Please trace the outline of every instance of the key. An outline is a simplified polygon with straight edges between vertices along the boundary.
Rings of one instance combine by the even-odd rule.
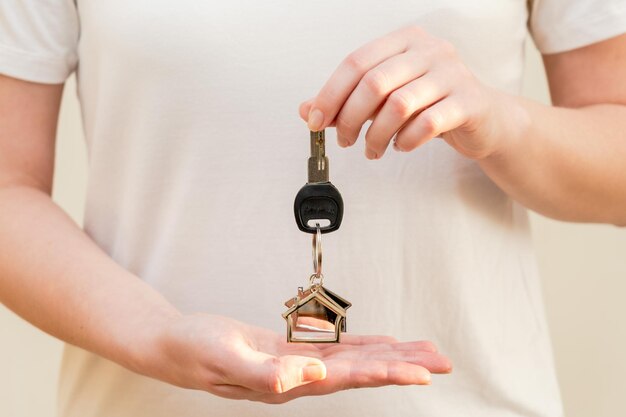
[[[329,180],[329,165],[328,158],[325,154],[325,134],[323,130],[318,132],[310,131],[310,139],[311,155],[308,160],[308,181],[297,193],[294,204],[294,213],[298,227],[301,231],[312,234],[317,232],[316,223],[322,224],[321,219],[330,222],[320,227],[322,233],[328,233],[336,230],[340,227],[343,215],[343,201],[341,195],[337,189]]]

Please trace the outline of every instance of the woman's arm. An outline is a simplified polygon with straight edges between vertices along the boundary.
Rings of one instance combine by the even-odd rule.
[[[97,353],[133,369],[138,369],[144,347],[133,343],[142,340],[147,329],[179,316],[178,312],[148,285],[119,266],[86,236],[83,232],[50,198],[52,183],[56,128],[63,85],[48,85],[28,82],[0,76],[0,301],[25,319],[54,336]]]
[[[89,238],[50,198],[53,168],[55,135],[62,85],[44,85],[0,76],[0,301],[22,317],[53,336],[96,353],[136,372],[187,388],[202,389],[223,397],[281,403],[303,395],[322,395],[343,389],[394,384],[428,384],[431,372],[450,372],[450,363],[428,342],[398,342],[391,337],[345,335],[342,345],[286,344],[284,336],[223,317],[204,314],[182,315],[152,287],[118,265]]]
[[[516,97],[508,97],[512,107],[521,107],[527,116],[527,122],[520,125],[521,135],[510,135],[518,140],[502,141],[505,145],[500,152],[479,161],[484,171],[506,192],[526,206],[548,216],[562,220],[603,222],[626,226],[626,34],[615,38],[572,51],[543,56],[550,86],[553,107]]]
[[[393,137],[394,150],[411,151],[434,137],[441,136],[460,153],[477,161],[486,173],[506,192],[526,206],[548,216],[563,220],[601,222],[626,225],[626,76],[626,34],[581,49],[544,57],[554,103],[557,107],[547,106],[498,91],[481,83],[465,66],[450,43],[432,36],[416,26],[407,26],[369,43],[349,54],[330,77],[317,96],[301,104],[299,113],[313,131],[336,125],[339,145],[347,146],[354,144],[364,123],[369,119],[374,120],[365,135],[366,155],[369,159],[380,159]]]

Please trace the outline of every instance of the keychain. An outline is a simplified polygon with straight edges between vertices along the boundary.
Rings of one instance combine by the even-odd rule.
[[[284,303],[289,309],[282,315],[287,321],[287,342],[340,342],[340,333],[346,331],[346,310],[350,307],[351,303],[323,286],[321,238],[321,228],[317,222],[316,232],[313,236],[313,258],[314,272],[309,279],[309,287],[305,291],[303,287],[298,287],[298,294]]]
[[[311,131],[311,155],[308,160],[308,182],[299,190],[294,203],[294,212],[298,228],[307,233],[312,233],[313,265],[314,273],[309,277],[309,288],[298,287],[298,294],[284,303],[289,309],[281,315],[287,322],[287,342],[340,342],[340,333],[346,331],[346,310],[351,306],[349,302],[323,286],[321,234],[338,230],[343,216],[343,201],[339,192],[329,180],[328,159],[325,155],[325,138],[323,130],[318,132]],[[312,228],[309,222],[322,219],[329,221],[328,225],[321,227],[318,221]]]

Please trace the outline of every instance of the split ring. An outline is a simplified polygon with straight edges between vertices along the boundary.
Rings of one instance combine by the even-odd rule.
[[[322,235],[320,225],[319,223],[316,223],[316,232],[313,236],[312,240],[313,258],[313,267],[315,277],[320,277],[322,273],[322,256],[321,237]]]

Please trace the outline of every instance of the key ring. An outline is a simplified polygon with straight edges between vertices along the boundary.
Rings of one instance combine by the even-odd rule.
[[[321,273],[318,277],[316,274],[312,274],[309,278],[309,287],[312,292],[316,292],[323,284],[323,278],[325,277]],[[318,280],[317,282],[315,281]]]
[[[313,236],[312,240],[313,258],[313,262],[314,276],[318,278],[322,275],[322,261],[321,232],[321,228],[319,224],[320,223],[316,223],[316,232]]]

